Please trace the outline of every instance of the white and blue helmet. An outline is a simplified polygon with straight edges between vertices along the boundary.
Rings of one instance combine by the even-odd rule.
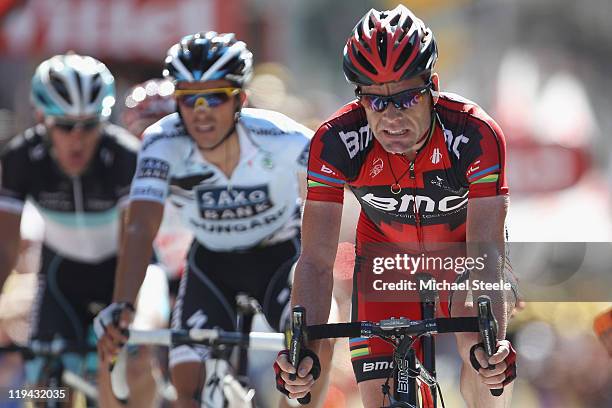
[[[74,116],[78,117],[87,116],[97,116],[104,120],[110,116],[112,107],[115,103],[115,92],[114,77],[103,63],[91,57],[73,54],[57,55],[40,63],[32,79],[31,98],[34,105],[46,116]]]
[[[253,55],[247,48],[245,43],[236,39],[233,33],[220,33],[209,31],[186,36],[168,50],[163,73],[164,77],[175,82],[191,82],[217,80],[223,79],[227,80],[237,87],[245,87],[252,75]]]

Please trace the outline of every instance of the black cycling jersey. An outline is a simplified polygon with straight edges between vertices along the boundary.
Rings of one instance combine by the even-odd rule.
[[[119,209],[127,203],[131,181],[135,170],[138,146],[138,140],[122,128],[112,125],[106,125],[101,129],[102,134],[97,150],[85,172],[79,177],[70,177],[62,171],[53,157],[53,152],[44,126],[38,125],[27,130],[10,141],[0,155],[0,210],[20,214],[26,199],[31,200],[45,219],[45,245],[63,257],[84,263],[96,263],[115,255],[118,247]]]

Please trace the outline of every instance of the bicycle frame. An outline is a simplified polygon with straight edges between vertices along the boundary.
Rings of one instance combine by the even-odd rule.
[[[402,346],[411,348],[403,352],[408,354],[406,359],[398,358],[394,358],[393,376],[395,385],[394,390],[394,394],[391,400],[391,406],[398,402],[405,402],[415,407],[418,405],[419,394],[426,394],[421,396],[424,401],[424,407],[429,408],[437,408],[437,400],[435,360],[435,339],[431,334],[426,334],[415,340],[421,343],[421,347],[423,356],[422,366],[417,366],[417,360],[416,353],[412,347],[412,340],[408,337],[403,339],[400,343],[398,349],[402,350]],[[421,313],[422,319],[433,319],[435,316],[435,292],[431,291],[420,291],[421,301]],[[421,379],[424,387],[419,384],[417,378]],[[411,375],[411,370],[419,375]]]
[[[390,407],[413,407],[422,406],[425,408],[433,408],[437,407],[436,403],[433,399],[433,393],[437,384],[434,374],[421,365],[420,361],[416,358],[416,353],[412,347],[416,339],[409,337],[405,337],[400,342],[394,355],[393,362],[393,375],[394,385],[393,396],[391,396],[387,384],[383,385],[383,394],[389,398],[390,402]],[[419,394],[423,402],[419,406]],[[435,360],[435,356],[431,356],[431,360]]]

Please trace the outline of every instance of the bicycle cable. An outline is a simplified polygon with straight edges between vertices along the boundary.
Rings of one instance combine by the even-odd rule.
[[[434,382],[430,384],[427,380],[423,380],[424,384],[430,388],[435,386],[437,390],[440,397],[441,408],[445,408],[445,403],[443,397],[442,391],[439,382],[433,376],[432,378]],[[408,376],[412,378],[418,379],[421,373],[422,365],[421,361],[415,357],[421,369],[417,370],[409,368],[408,372]],[[411,336],[411,341],[407,348],[405,353],[401,358],[405,359],[407,357],[409,350],[411,350],[414,344],[423,335]],[[383,405],[387,394],[384,391],[389,392],[389,381],[391,376],[389,375],[386,380],[383,386]],[[381,337],[385,341],[389,343],[394,344],[393,340]],[[395,360],[397,353],[397,347],[394,352],[393,360]]]

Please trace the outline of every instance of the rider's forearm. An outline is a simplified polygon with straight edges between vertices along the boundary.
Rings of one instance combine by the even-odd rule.
[[[492,311],[498,322],[498,339],[506,339],[506,331],[510,314],[514,305],[508,303],[509,299],[509,291],[503,289],[491,292],[492,307]],[[495,273],[497,278],[497,282],[502,282],[504,285],[508,283],[504,275],[507,259],[505,256],[505,245],[503,242],[498,245],[501,247],[501,251],[497,254],[498,258],[498,262],[495,268]]]
[[[327,323],[330,311],[333,285],[333,276],[331,268],[318,266],[301,257],[296,266],[295,274],[293,283],[291,304],[303,306],[306,310],[307,325]]]
[[[152,255],[152,246],[153,238],[148,230],[132,225],[128,225],[125,229],[123,239],[123,243],[118,261],[115,280],[115,287],[113,299],[115,302],[124,301],[129,302],[133,304],[143,281]]]
[[[486,254],[484,263],[485,267],[480,271],[476,269],[471,272],[469,279],[473,281],[477,280],[498,285],[507,283],[504,278],[505,262],[507,262],[505,255],[505,242],[486,243],[486,248],[481,247],[479,254],[474,253],[470,256],[482,256]],[[498,323],[498,338],[503,339],[505,338],[509,312],[513,305],[507,304],[508,300],[507,291],[501,289],[499,290],[484,290],[480,291],[476,290],[473,291],[473,297],[474,303],[479,295],[488,295],[491,299],[492,307],[492,311]]]

